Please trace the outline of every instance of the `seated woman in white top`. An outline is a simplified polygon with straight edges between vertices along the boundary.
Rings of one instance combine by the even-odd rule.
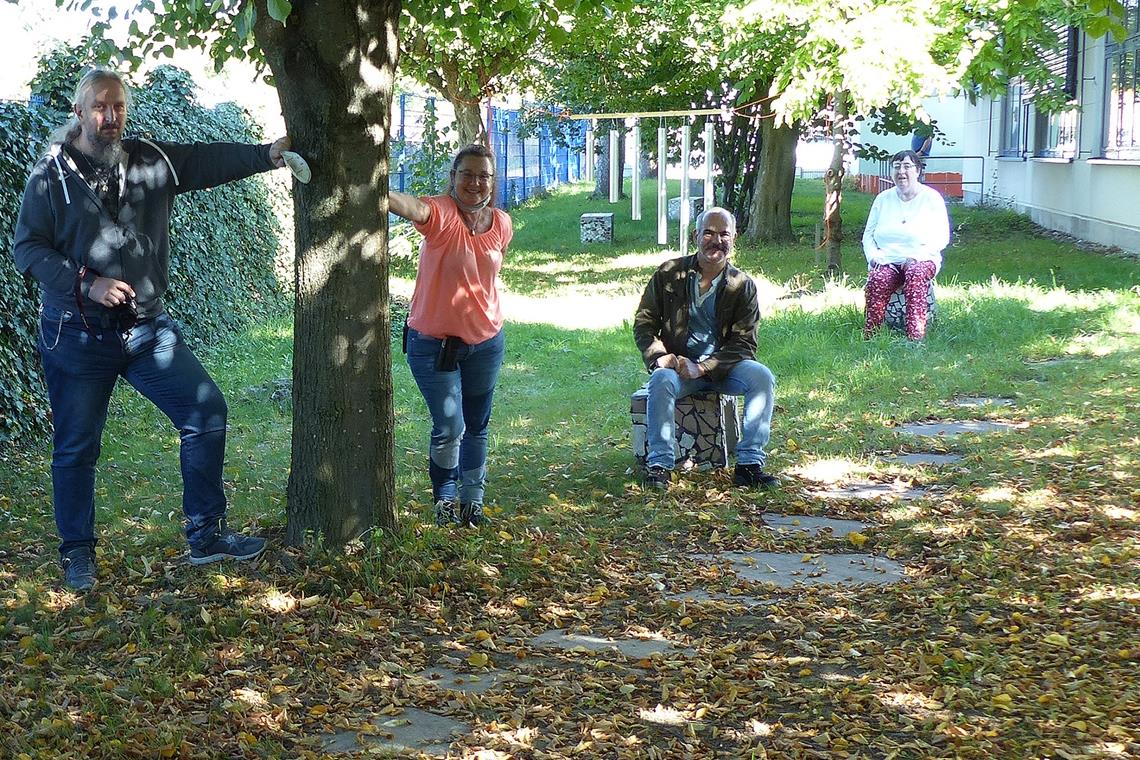
[[[907,338],[918,341],[924,339],[928,315],[926,294],[942,264],[942,251],[949,243],[949,220],[944,199],[937,191],[922,184],[918,178],[923,165],[920,157],[913,150],[904,150],[892,157],[892,171],[896,188],[880,193],[873,202],[862,240],[869,271],[865,292],[865,318],[864,337],[869,338],[883,324],[890,295],[902,284],[906,302],[905,325]]]

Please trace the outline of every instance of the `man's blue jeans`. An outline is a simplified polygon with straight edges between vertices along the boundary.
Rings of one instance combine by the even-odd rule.
[[[410,369],[427,405],[432,419],[429,470],[434,500],[459,500],[463,503],[482,502],[484,496],[488,431],[494,390],[504,356],[505,342],[503,331],[485,342],[461,347],[458,351],[458,369],[451,371],[440,371],[435,368],[442,340],[408,329],[407,358]]]
[[[738,465],[765,464],[766,458],[765,447],[769,441],[776,383],[773,373],[765,366],[754,360],[746,360],[736,364],[723,380],[715,382],[704,377],[693,380],[681,378],[674,369],[658,368],[650,375],[646,410],[647,424],[647,466],[658,466],[671,470],[675,465],[675,401],[697,392],[712,391],[744,397],[742,436],[736,447],[736,461]]]
[[[181,435],[180,453],[186,537],[192,546],[210,540],[227,508],[222,483],[227,411],[224,396],[183,340],[177,324],[165,313],[137,325],[125,335],[114,326],[103,326],[94,315],[88,314],[89,332],[78,313],[45,306],[42,311],[40,348],[54,424],[52,471],[54,511],[63,553],[79,547],[95,547],[94,506],[95,471],[112,391],[120,375],[168,416]]]

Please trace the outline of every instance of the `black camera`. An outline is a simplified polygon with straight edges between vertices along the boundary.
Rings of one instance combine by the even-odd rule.
[[[118,324],[120,330],[124,331],[129,330],[136,326],[139,321],[138,308],[136,298],[132,296],[123,303],[114,309],[114,316]]]
[[[458,369],[458,350],[464,343],[460,338],[453,336],[447,336],[441,342],[439,352],[436,359],[435,367],[437,371],[448,372]]]

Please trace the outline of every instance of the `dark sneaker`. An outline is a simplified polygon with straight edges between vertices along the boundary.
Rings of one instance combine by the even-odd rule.
[[[654,465],[646,468],[644,476],[644,484],[648,487],[663,490],[667,489],[671,482],[672,472],[658,465]]]
[[[96,568],[94,550],[88,546],[73,549],[62,555],[61,562],[64,572],[64,584],[73,591],[86,592],[94,586],[96,579]]]
[[[473,501],[473,502],[462,504],[460,510],[460,524],[466,527],[478,527],[484,525],[489,524],[490,520],[484,513],[483,503],[480,501]]]
[[[733,481],[735,486],[748,487],[769,488],[778,484],[779,478],[763,471],[761,465],[755,464],[742,465],[738,464],[735,468]]]
[[[243,535],[228,529],[224,520],[219,523],[218,531],[206,543],[191,547],[189,561],[195,565],[205,565],[228,559],[241,560],[255,559],[264,551],[267,541],[263,538]]]
[[[450,525],[460,524],[456,509],[456,502],[452,499],[441,499],[435,502],[434,508],[436,525],[442,527]]]

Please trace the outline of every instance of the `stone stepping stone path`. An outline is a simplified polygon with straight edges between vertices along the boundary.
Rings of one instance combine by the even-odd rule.
[[[341,754],[354,753],[374,748],[388,750],[392,752],[417,752],[434,756],[447,755],[452,740],[471,731],[471,727],[446,716],[437,715],[417,708],[406,708],[401,715],[374,720],[372,724],[375,733],[359,733],[352,731],[341,731],[324,739],[321,750],[329,754]]]
[[[1027,423],[1013,423],[983,420],[965,420],[967,421],[904,424],[895,428],[900,432],[911,435],[927,437],[950,437],[968,433],[1008,432],[1029,427]]]
[[[828,530],[834,537],[842,538],[853,532],[858,532],[868,527],[867,523],[854,520],[832,518],[803,515],[775,515],[767,514],[762,518],[765,525],[777,533],[802,532],[814,536]]]
[[[608,651],[616,651],[633,660],[645,659],[657,654],[693,654],[693,650],[680,647],[669,641],[654,639],[624,638],[618,639],[598,637],[587,634],[576,634],[563,629],[555,629],[536,636],[530,642],[533,646],[544,648],[555,648],[567,651],[582,649],[593,652]]]
[[[732,562],[734,573],[746,580],[773,584],[783,587],[790,587],[796,584],[815,585],[827,585],[888,584],[902,580],[904,574],[902,565],[889,559],[861,553],[803,555],[765,551],[737,552],[733,551],[712,555],[690,555],[693,559],[709,563]]]
[[[963,460],[963,456],[955,454],[917,453],[911,454],[899,455],[884,457],[884,460],[889,462],[907,465],[925,465],[940,466],[952,464],[959,462]]]
[[[1016,400],[1006,397],[992,397],[970,396],[952,398],[953,405],[960,408],[971,408],[992,406],[997,407],[1009,407],[1014,406]]]
[[[513,678],[513,673],[495,670],[483,673],[470,673],[457,671],[445,666],[436,666],[414,674],[413,678],[419,679],[436,688],[444,690],[466,694],[482,694]]]
[[[809,492],[810,496],[818,499],[831,500],[856,499],[896,501],[909,501],[927,496],[929,492],[925,489],[912,487],[899,483],[877,483],[869,481],[858,481],[845,485],[829,489]]]

